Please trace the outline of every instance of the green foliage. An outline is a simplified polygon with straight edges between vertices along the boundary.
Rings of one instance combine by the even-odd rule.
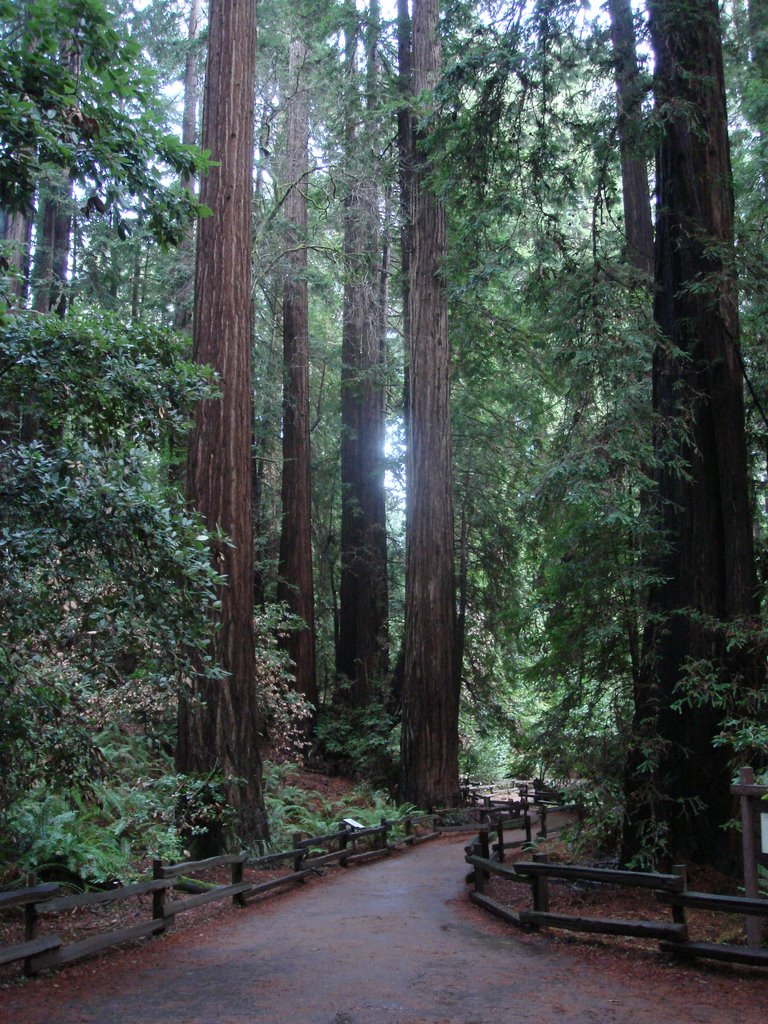
[[[0,407],[6,410],[0,447],[0,667],[4,684],[0,693],[0,711],[7,726],[0,737],[0,784],[5,805],[36,782],[83,786],[100,771],[91,736],[107,722],[128,723],[150,732],[164,732],[173,720],[175,691],[192,651],[207,652],[209,636],[206,609],[215,598],[218,579],[210,564],[208,534],[188,511],[169,477],[168,448],[181,435],[191,400],[210,391],[208,376],[181,360],[177,341],[165,332],[81,314],[67,319],[23,315],[8,317],[0,333]]]
[[[100,0],[68,0],[63,4],[46,0],[3,0],[0,9],[0,205],[9,210],[28,210],[41,178],[55,168],[63,171],[86,190],[85,213],[113,209],[121,238],[130,233],[130,221],[121,215],[128,206],[135,208],[155,236],[163,242],[178,243],[198,204],[190,193],[166,182],[166,172],[193,173],[206,167],[208,159],[165,132],[156,100],[155,78],[142,58],[140,45],[124,33]]]
[[[98,772],[90,777],[81,776],[76,785],[36,786],[10,804],[2,819],[3,842],[0,846],[0,860],[5,874],[34,873],[44,879],[59,879],[77,887],[117,881],[126,882],[145,874],[149,856],[172,862],[186,856],[185,845],[189,837],[206,830],[213,820],[226,825],[232,817],[217,776],[195,777],[175,773],[169,753],[156,741],[111,723],[93,737],[92,756]]]
[[[399,748],[399,727],[392,716],[381,703],[374,702],[363,708],[351,708],[339,702],[321,708],[316,729],[317,742],[324,755],[335,761],[342,770],[366,779],[376,786],[385,787],[392,793],[398,780]]]
[[[367,784],[361,784],[350,792],[336,799],[330,799],[298,785],[291,781],[297,770],[297,766],[289,763],[264,762],[265,802],[270,823],[270,850],[280,851],[292,848],[294,832],[301,832],[304,836],[321,835],[335,831],[341,819],[351,817],[367,826],[378,825],[382,817],[400,818],[417,810],[410,804],[394,805],[388,796]]]

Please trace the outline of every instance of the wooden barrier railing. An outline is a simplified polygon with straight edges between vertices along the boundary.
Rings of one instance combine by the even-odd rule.
[[[491,848],[489,828],[484,828],[467,850],[466,861],[474,868],[467,881],[474,881],[475,889],[469,893],[470,900],[505,921],[524,928],[554,927],[567,930],[658,939],[662,950],[678,956],[711,958],[754,966],[768,966],[768,949],[757,949],[737,945],[689,941],[686,908],[696,908],[749,916],[768,917],[768,900],[687,891],[685,866],[676,866],[672,874],[629,871],[550,863],[545,854],[534,854],[533,859],[508,865],[503,862],[504,840]],[[653,890],[658,902],[671,908],[672,921],[647,921],[592,917],[551,912],[548,883],[550,879],[580,880]],[[532,909],[516,911],[484,892],[485,884],[492,874],[531,887]]]
[[[24,907],[24,941],[0,947],[0,965],[23,961],[25,973],[29,975],[83,958],[129,940],[160,933],[172,928],[177,915],[214,901],[231,898],[234,905],[243,907],[248,900],[266,892],[320,874],[325,866],[334,862],[344,867],[390,854],[401,846],[413,846],[441,835],[443,831],[438,824],[442,811],[426,815],[419,814],[391,820],[384,818],[376,826],[364,826],[350,819],[340,822],[337,830],[324,835],[305,837],[296,833],[291,850],[280,851],[253,858],[244,853],[224,855],[203,860],[166,864],[153,859],[151,879],[113,889],[80,894],[62,895],[59,884],[49,883],[0,893],[0,911]],[[58,934],[38,935],[40,919],[64,911],[122,901],[144,895],[152,895],[151,919],[67,944]],[[264,881],[245,881],[244,869],[256,871],[274,866],[289,861],[293,869],[289,873]],[[192,877],[226,866],[231,870],[230,884],[205,884]],[[173,891],[185,894],[180,898],[168,898]],[[396,837],[392,835],[396,829],[403,834]]]

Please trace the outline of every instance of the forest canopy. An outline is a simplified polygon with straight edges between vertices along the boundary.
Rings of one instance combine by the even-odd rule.
[[[756,3],[662,0],[641,4],[498,0],[299,0],[210,0],[0,0],[0,862],[7,878],[62,869],[88,883],[137,875],[146,855],[277,844],[286,826],[269,788],[281,761],[352,774],[397,799],[430,808],[459,800],[459,779],[545,778],[584,802],[599,844],[625,864],[648,866],[683,857],[727,867],[734,859],[730,781],[744,763],[768,772],[764,604],[768,494],[768,363],[765,356],[768,27]]]

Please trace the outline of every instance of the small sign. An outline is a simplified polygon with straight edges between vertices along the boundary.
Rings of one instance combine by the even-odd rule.
[[[760,813],[761,827],[761,849],[764,854],[768,854],[768,813]]]
[[[363,824],[351,818],[345,818],[343,820],[345,824],[354,829],[364,829],[365,827]],[[764,817],[768,818],[768,814]]]

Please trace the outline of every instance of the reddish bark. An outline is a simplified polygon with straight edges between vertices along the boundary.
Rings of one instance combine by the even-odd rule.
[[[215,661],[226,674],[222,679],[207,674],[200,665],[190,691],[180,702],[177,765],[182,772],[219,772],[224,776],[226,796],[237,812],[239,838],[248,842],[265,834],[258,737],[260,724],[255,699],[255,667],[253,621],[253,548],[251,532],[251,348],[252,344],[251,277],[251,210],[255,45],[255,6],[248,0],[211,0],[202,143],[219,163],[201,183],[201,200],[213,213],[199,223],[196,267],[193,353],[195,361],[213,366],[220,376],[221,398],[198,403],[189,448],[187,495],[211,531],[221,531],[228,539],[214,544],[214,566],[226,579],[219,592],[220,608],[210,611],[217,627],[214,644]],[[226,837],[216,823],[212,821],[207,841],[198,845],[209,849],[221,846]]]
[[[760,670],[752,651],[736,657],[727,650],[726,628],[747,623],[757,610],[736,293],[733,265],[733,206],[719,17],[716,0],[655,0],[651,8],[651,27],[656,59],[656,105],[663,118],[664,134],[658,153],[658,196],[655,319],[662,336],[653,360],[653,403],[657,418],[656,504],[663,537],[649,603],[651,618],[645,639],[644,662],[636,696],[636,734],[656,745],[658,764],[655,774],[637,771],[645,756],[638,744],[629,759],[624,857],[630,857],[640,846],[644,829],[662,827],[668,853],[719,865],[729,859],[729,839],[721,827],[731,816],[727,749],[713,746],[724,711],[712,704],[674,709],[689,664],[708,663],[719,680],[733,689],[754,684]]]
[[[341,690],[341,697],[357,707],[369,703],[387,668],[387,565],[383,460],[385,397],[381,248],[378,188],[365,153],[370,147],[357,128],[363,113],[356,63],[358,13],[353,8],[347,33],[348,105],[345,144],[349,190],[345,203],[344,238],[345,278],[342,347],[341,413],[342,417],[341,450],[342,503],[340,609],[336,665],[338,674],[349,682],[349,690]],[[368,36],[368,109],[375,103],[370,80],[375,79],[376,41]],[[371,24],[377,26],[377,4],[371,3]]]
[[[451,805],[459,799],[458,770],[458,713],[459,683],[456,662],[456,635],[450,410],[450,360],[446,297],[440,272],[446,244],[444,208],[424,183],[430,166],[418,147],[413,189],[413,246],[410,273],[410,316],[411,328],[407,524],[406,606],[401,761],[401,797],[422,806]],[[440,72],[440,49],[437,0],[413,0],[413,92],[417,96],[434,87]]]
[[[286,641],[286,647],[295,665],[296,688],[316,707],[318,703],[315,645],[311,526],[310,457],[310,421],[307,256],[306,240],[308,220],[306,192],[308,173],[309,97],[303,78],[308,49],[302,41],[296,39],[290,46],[289,69],[289,92],[286,117],[286,172],[288,191],[283,208],[289,228],[287,239],[287,273],[284,285],[283,310],[283,339],[284,363],[282,504],[283,518],[280,547],[278,596],[304,624],[291,631]]]

